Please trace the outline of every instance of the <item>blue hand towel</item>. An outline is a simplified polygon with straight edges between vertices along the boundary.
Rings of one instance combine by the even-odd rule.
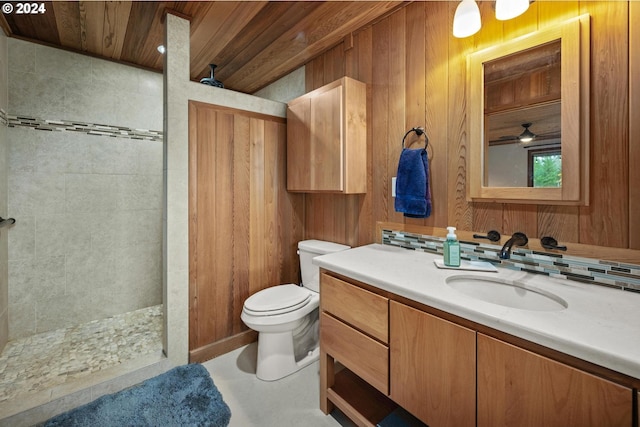
[[[431,212],[431,206],[430,193],[428,181],[429,172],[428,165],[428,157],[425,149],[410,149],[404,148],[400,156],[396,180],[395,211],[404,213],[404,216],[415,218],[425,218],[430,216]]]

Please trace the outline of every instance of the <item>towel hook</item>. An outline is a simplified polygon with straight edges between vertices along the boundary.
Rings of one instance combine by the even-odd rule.
[[[424,135],[425,137],[425,144],[424,148],[426,151],[429,141],[429,140],[424,128],[420,127],[414,127],[412,128],[406,132],[402,140],[402,147],[404,150],[405,146],[405,140],[408,135],[412,132],[414,132],[419,136]]]

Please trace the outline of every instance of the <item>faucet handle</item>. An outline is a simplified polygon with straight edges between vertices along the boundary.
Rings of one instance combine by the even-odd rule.
[[[558,245],[558,243],[556,239],[550,236],[543,236],[540,241],[542,246],[542,247],[546,249],[567,251],[567,246],[562,246]]]
[[[528,238],[525,233],[521,232],[516,232],[512,234],[512,239],[514,239],[514,245],[517,246],[524,246],[528,244]]]
[[[500,233],[498,231],[494,230],[490,230],[485,237],[485,235],[474,234],[472,238],[479,239],[487,239],[491,241],[492,242],[496,242],[500,241],[501,237]]]

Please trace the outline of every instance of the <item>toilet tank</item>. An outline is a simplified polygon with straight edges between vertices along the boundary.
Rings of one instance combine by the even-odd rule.
[[[350,246],[319,240],[305,240],[298,243],[298,251],[300,262],[302,281],[303,286],[315,292],[319,292],[319,267],[312,263],[312,259],[317,256],[342,251],[350,248]]]

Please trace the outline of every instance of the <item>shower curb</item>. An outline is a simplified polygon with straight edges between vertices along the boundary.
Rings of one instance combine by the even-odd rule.
[[[42,425],[48,419],[59,414],[92,401],[103,395],[113,393],[132,386],[145,380],[165,372],[175,366],[169,360],[161,354],[153,354],[136,359],[98,374],[101,378],[88,385],[86,381],[92,381],[90,377],[85,379],[76,385],[71,384],[59,386],[45,392],[37,393],[38,396],[18,396],[19,404],[14,401],[0,403],[0,427],[25,427]]]

